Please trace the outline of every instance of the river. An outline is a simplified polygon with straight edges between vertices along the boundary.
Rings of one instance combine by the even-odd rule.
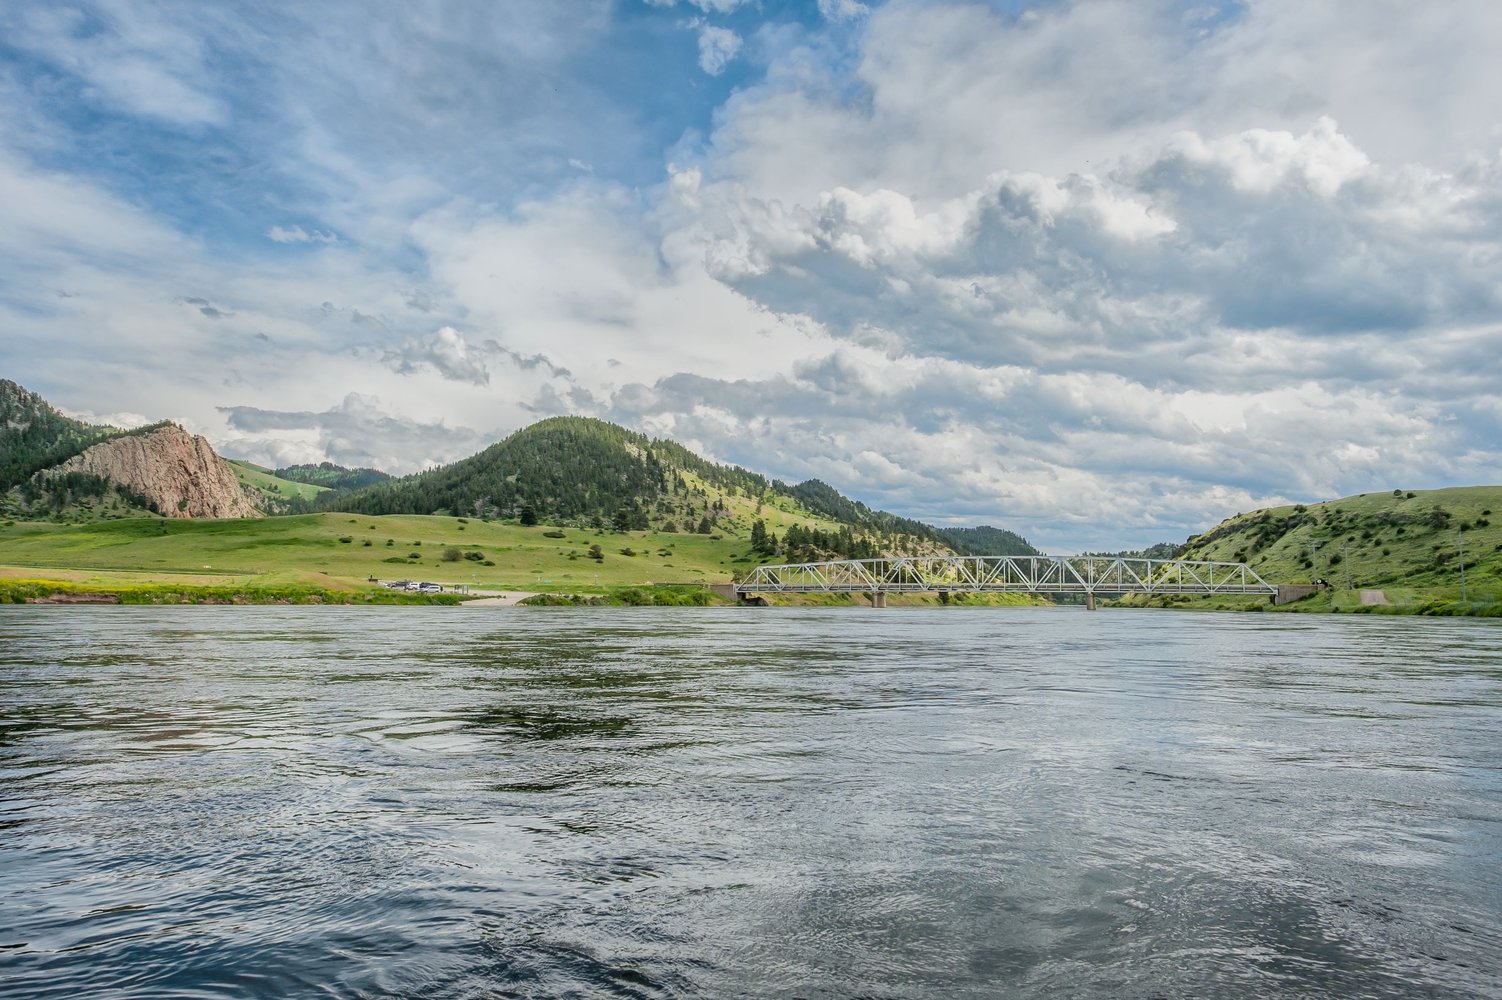
[[[0,608],[0,993],[8,997],[136,996],[565,997],[1502,997],[1502,624],[1484,621],[1032,609],[21,608]]]

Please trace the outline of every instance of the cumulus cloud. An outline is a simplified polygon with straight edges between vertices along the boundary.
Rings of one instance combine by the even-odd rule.
[[[720,75],[729,63],[735,58],[742,45],[742,39],[737,33],[729,29],[715,26],[705,25],[700,30],[698,38],[699,65],[704,72],[712,76]]]
[[[1124,371],[1149,381],[1226,384],[1286,369],[1287,358],[1249,355],[1242,331],[1289,337],[1427,336],[1436,326],[1486,323],[1501,304],[1502,238],[1486,234],[1484,205],[1495,168],[1471,177],[1377,167],[1326,119],[1301,135],[1260,130],[1210,140],[1182,132],[1151,160],[1102,176],[997,173],[978,190],[924,207],[896,192],[834,189],[808,208],[789,210],[729,191],[719,208],[735,222],[707,242],[712,272],[774,309],[800,312],[855,340],[877,327],[895,335],[902,349],[985,363],[1018,363],[1049,370],[1076,368]],[[1353,339],[1303,348],[1302,371],[1333,378],[1373,345]],[[1220,364],[1227,351],[1236,354],[1236,366]]]
[[[490,376],[481,352],[472,348],[457,330],[447,326],[441,328],[429,337],[421,339],[407,338],[397,350],[386,352],[383,361],[399,374],[411,374],[427,366],[447,379],[482,385],[488,384]]]

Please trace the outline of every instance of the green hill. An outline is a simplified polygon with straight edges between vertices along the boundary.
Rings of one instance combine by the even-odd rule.
[[[766,542],[761,552],[799,558],[864,557],[884,552],[945,551],[951,547],[938,530],[926,524],[868,508],[814,479],[792,487],[738,467],[709,462],[671,441],[655,440],[617,425],[590,418],[560,417],[542,420],[465,460],[398,480],[379,483],[343,496],[321,497],[321,508],[368,514],[447,514],[596,529],[730,534],[749,538],[757,519],[781,542],[790,526],[795,534],[786,546]]]
[[[306,512],[319,495],[328,492],[328,488],[285,478],[273,473],[270,469],[242,460],[226,459],[240,482],[255,491],[260,501],[259,506],[269,513],[295,513]]]
[[[1263,509],[1238,515],[1185,542],[1181,558],[1245,562],[1272,583],[1328,581],[1332,589],[1307,605],[1311,609],[1396,609],[1421,610],[1460,600],[1462,552],[1464,556],[1467,600],[1487,604],[1502,600],[1502,486],[1478,486],[1434,490],[1369,493],[1320,503]],[[1362,591],[1381,591],[1386,604],[1362,605]]]

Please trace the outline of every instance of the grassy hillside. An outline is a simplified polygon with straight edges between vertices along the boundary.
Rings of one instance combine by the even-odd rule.
[[[227,459],[237,478],[243,484],[250,487],[272,503],[295,499],[311,503],[322,494],[329,492],[328,487],[291,480],[277,476],[270,469],[241,460]]]
[[[1502,485],[1366,494],[1314,504],[1271,508],[1238,515],[1187,541],[1182,558],[1244,561],[1271,583],[1290,583],[1326,579],[1333,589],[1303,605],[1307,610],[1354,610],[1361,607],[1361,590],[1381,590],[1391,609],[1417,610],[1461,599],[1461,550],[1465,556],[1466,595],[1473,604],[1502,602]]]

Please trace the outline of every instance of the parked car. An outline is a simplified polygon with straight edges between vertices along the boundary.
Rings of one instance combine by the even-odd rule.
[[[427,593],[441,593],[444,589],[442,585],[429,582],[421,582],[418,588],[420,592]]]
[[[407,580],[398,580],[396,581],[390,581],[385,584],[386,587],[390,589],[404,590],[408,588],[411,582]]]

